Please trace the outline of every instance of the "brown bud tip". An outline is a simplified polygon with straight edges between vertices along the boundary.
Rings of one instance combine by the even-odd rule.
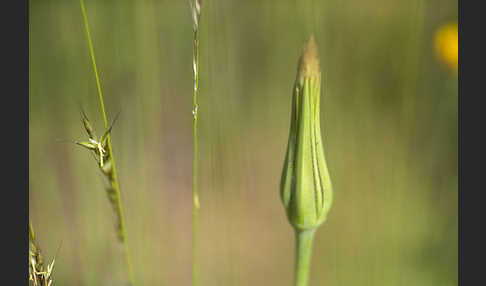
[[[319,76],[320,69],[319,62],[319,58],[316,43],[313,34],[307,42],[304,47],[301,54],[299,61],[298,73],[297,75],[298,79],[302,79],[308,77],[315,77]]]

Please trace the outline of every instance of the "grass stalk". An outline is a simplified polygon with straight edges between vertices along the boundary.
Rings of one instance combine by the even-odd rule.
[[[193,95],[193,170],[193,286],[199,286],[199,270],[198,247],[198,210],[200,206],[199,204],[198,189],[198,134],[197,130],[198,118],[198,103],[197,99],[199,91],[199,23],[201,12],[201,0],[195,0],[192,5],[193,27],[194,36],[193,41],[193,80],[194,84]]]
[[[134,286],[133,272],[131,264],[130,253],[127,239],[125,222],[121,199],[120,189],[116,169],[113,153],[110,134],[107,134],[107,146],[109,157],[111,160],[111,184],[114,191],[114,197],[115,207],[119,220],[119,230],[125,250],[125,257],[130,285]],[[106,114],[104,104],[103,96],[99,77],[95,57],[94,50],[90,33],[84,2],[84,0],[80,0],[80,4],[87,38],[88,40],[89,50],[95,76],[97,88],[105,129],[109,128]]]

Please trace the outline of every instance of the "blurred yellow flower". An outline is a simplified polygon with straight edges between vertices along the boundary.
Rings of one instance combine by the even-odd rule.
[[[453,69],[457,71],[458,65],[458,26],[456,22],[441,26],[437,31],[435,35],[435,46],[436,52],[439,58],[446,64]]]

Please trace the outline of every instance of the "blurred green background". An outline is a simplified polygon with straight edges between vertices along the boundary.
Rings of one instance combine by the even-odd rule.
[[[200,145],[200,263],[201,285],[293,285],[294,237],[279,197],[279,185],[288,136],[292,88],[301,48],[312,30],[319,47],[323,77],[321,116],[327,162],[335,190],[334,203],[326,223],[318,230],[314,246],[310,285],[457,285],[458,281],[457,73],[439,60],[434,49],[434,34],[443,25],[457,20],[457,1],[416,0],[269,1],[205,0],[201,19],[199,123]],[[119,174],[136,285],[191,285],[192,265],[192,21],[188,1],[85,1],[109,119],[122,111],[112,133],[113,148]],[[125,285],[126,279],[123,249],[113,230],[115,218],[104,191],[105,181],[89,152],[65,140],[87,139],[80,120],[81,104],[100,134],[103,127],[95,81],[78,1],[30,0],[29,211],[43,253],[49,261],[57,254],[53,285]]]

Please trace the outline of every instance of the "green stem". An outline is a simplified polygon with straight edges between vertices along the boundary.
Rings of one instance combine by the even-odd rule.
[[[296,238],[296,252],[295,275],[295,286],[307,286],[308,284],[312,252],[312,244],[316,229],[312,229],[310,230],[295,230]]]
[[[197,133],[198,113],[198,109],[197,96],[199,92],[199,36],[198,29],[195,29],[194,34],[194,57],[193,61],[194,67],[194,80],[193,103],[193,141],[194,139],[193,148],[194,146],[193,155],[193,285],[195,286],[199,285],[199,275],[198,252],[198,217],[199,201],[197,189],[198,185],[198,140]]]
[[[120,192],[119,183],[116,170],[115,161],[113,154],[111,142],[111,137],[108,133],[107,141],[107,145],[112,163],[112,170],[113,178],[112,187],[114,188],[116,196],[116,208],[120,221],[120,229],[125,249],[125,255],[128,272],[128,276],[130,285],[134,285],[133,273],[131,265],[130,253],[128,245],[126,231],[125,222],[121,200],[121,196]],[[84,2],[84,0],[80,0],[81,10],[84,22],[85,29],[88,41],[90,54],[95,75],[97,87],[105,129],[109,128],[108,127],[108,122],[105,110],[103,96],[102,92],[96,63],[95,59],[94,50],[89,29]]]

